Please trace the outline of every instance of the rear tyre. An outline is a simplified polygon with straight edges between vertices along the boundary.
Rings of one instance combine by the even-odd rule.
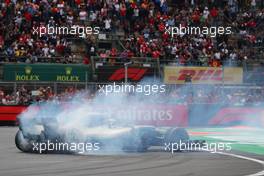
[[[20,151],[25,152],[32,152],[32,145],[28,139],[24,138],[23,134],[21,130],[19,130],[16,134],[15,138],[15,142],[16,146]]]

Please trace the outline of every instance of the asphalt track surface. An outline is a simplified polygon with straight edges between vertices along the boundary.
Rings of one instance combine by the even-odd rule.
[[[34,154],[22,153],[15,147],[14,138],[17,128],[15,127],[0,127],[0,176],[35,176],[39,175],[44,176],[50,176],[54,175],[59,176],[98,176],[150,176],[204,176],[236,176],[251,175],[259,172],[263,170],[263,166],[259,163],[235,157],[217,154],[213,154],[206,152],[189,152],[172,154],[159,151],[161,150],[152,150],[146,153],[134,153],[115,155],[88,155],[77,155],[55,154]],[[258,159],[263,161],[264,157],[262,156],[255,156],[247,154],[242,154],[245,156]]]

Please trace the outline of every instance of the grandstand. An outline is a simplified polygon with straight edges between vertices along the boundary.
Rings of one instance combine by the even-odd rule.
[[[90,90],[88,97],[92,97],[96,92],[99,84],[108,84],[115,81],[121,84],[125,81],[125,76],[133,84],[139,82],[146,77],[153,77],[163,83],[166,77],[166,67],[181,68],[207,68],[220,73],[220,81],[209,85],[210,79],[206,82],[193,81],[195,75],[191,75],[190,82],[194,88],[187,92],[183,88],[187,81],[167,81],[167,95],[171,97],[170,103],[228,103],[240,105],[252,104],[257,105],[263,102],[264,94],[262,88],[264,81],[263,77],[264,39],[263,31],[264,23],[264,6],[262,0],[227,0],[223,1],[203,0],[168,1],[160,0],[123,1],[115,0],[71,0],[67,1],[59,0],[52,1],[6,0],[0,4],[0,76],[1,82],[0,103],[7,105],[25,104],[55,98],[61,98],[65,95],[70,95],[82,90]],[[226,27],[232,27],[232,35],[219,35],[215,37],[208,35],[176,35],[172,37],[165,31],[167,27],[179,26],[180,25],[201,27],[205,26]],[[76,25],[81,27],[100,28],[100,34],[51,34],[47,32],[41,36],[33,33],[33,29],[40,28],[47,30],[47,26],[59,27],[60,26],[71,27]],[[239,79],[226,81],[234,74],[234,70],[228,71],[228,68],[241,68]],[[131,62],[126,72],[124,64]],[[138,77],[132,75],[144,73]],[[119,77],[114,75],[120,73]]]

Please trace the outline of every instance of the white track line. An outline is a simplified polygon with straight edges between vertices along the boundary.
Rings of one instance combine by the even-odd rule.
[[[215,152],[213,153],[224,155],[233,157],[242,159],[252,161],[256,163],[261,164],[263,167],[264,169],[264,161],[257,159],[244,156],[230,153],[220,152]],[[259,172],[254,174],[246,175],[247,176],[263,176],[264,174],[264,170],[263,170]]]

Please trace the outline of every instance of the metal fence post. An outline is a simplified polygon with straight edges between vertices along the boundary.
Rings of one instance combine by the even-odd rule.
[[[86,70],[85,75],[85,91],[87,91],[88,87],[87,89],[88,84],[87,86],[88,82],[88,74]]]
[[[54,82],[54,94],[58,95],[57,94],[57,84],[58,83]]]
[[[15,94],[17,91],[17,84],[18,83],[14,82],[14,85],[13,90]]]

